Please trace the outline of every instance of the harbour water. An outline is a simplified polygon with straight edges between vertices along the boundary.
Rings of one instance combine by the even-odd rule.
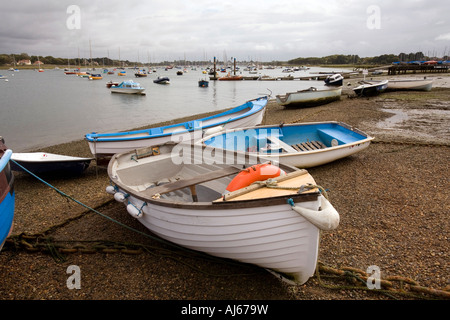
[[[312,86],[319,88],[324,86],[323,80],[308,80],[261,81],[253,80],[231,81],[209,81],[209,87],[203,88],[198,86],[198,79],[209,79],[209,75],[203,73],[200,67],[195,69],[187,68],[183,75],[177,75],[178,68],[166,70],[160,67],[146,77],[136,78],[133,69],[126,69],[127,76],[118,76],[116,71],[114,75],[103,74],[103,80],[90,80],[73,75],[66,75],[62,69],[46,69],[43,73],[32,70],[21,70],[17,72],[2,70],[0,74],[8,78],[0,80],[0,136],[4,137],[9,148],[16,152],[22,152],[57,144],[83,139],[86,133],[123,131],[183,117],[235,107],[251,99],[270,94],[273,99],[276,95],[308,88]],[[146,95],[111,94],[105,83],[111,80],[119,82],[130,79],[146,88]],[[312,68],[306,71],[299,71],[284,73],[282,68],[257,70],[259,75],[286,77],[290,74],[295,77],[317,76],[319,72],[346,71],[321,68]],[[170,77],[170,84],[164,85],[152,83],[158,75]],[[242,69],[237,73],[245,76],[256,76]],[[102,68],[98,69],[90,73],[103,73]],[[218,75],[225,76],[226,72]]]

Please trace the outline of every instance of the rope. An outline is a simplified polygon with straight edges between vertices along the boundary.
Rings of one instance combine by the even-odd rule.
[[[278,186],[276,179],[270,178],[264,181],[256,181],[251,184],[257,184],[262,185],[268,188],[276,189],[295,190],[299,190],[298,193],[303,193],[310,190],[317,188],[323,196],[327,199],[328,199],[328,195],[326,190],[321,186],[308,183],[306,185],[302,185],[298,187]]]

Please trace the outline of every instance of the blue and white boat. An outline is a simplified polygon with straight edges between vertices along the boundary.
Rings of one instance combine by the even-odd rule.
[[[374,138],[361,131],[341,122],[330,121],[328,122],[316,122],[296,124],[270,125],[251,127],[229,130],[206,136],[197,143],[217,150],[243,152],[250,155],[254,154],[284,164],[301,168],[307,168],[321,165],[349,156],[366,149]]]
[[[6,239],[12,230],[13,221],[14,215],[15,201],[14,182],[14,177],[11,171],[10,164],[11,156],[13,152],[5,146],[3,138],[0,137],[0,251]]]
[[[379,94],[387,90],[389,80],[382,80],[380,81],[361,81],[359,86],[354,88],[353,89],[356,95],[361,96],[374,96]]]
[[[210,134],[217,131],[248,126],[255,126],[261,124],[265,111],[268,100],[267,95],[247,102],[230,110],[211,116],[191,121],[165,126],[135,131],[112,133],[94,133],[86,134],[85,138],[88,142],[91,152],[96,158],[109,157],[115,154],[166,143],[171,141],[178,142],[183,141],[200,140],[204,134]]]
[[[140,86],[140,84],[135,82],[131,80],[127,80],[129,81],[124,81],[122,82],[118,85],[114,85],[110,87],[111,92],[114,93],[135,94],[144,94],[145,88]]]

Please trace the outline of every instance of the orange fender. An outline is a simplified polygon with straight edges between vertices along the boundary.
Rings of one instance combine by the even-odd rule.
[[[269,163],[264,164],[260,164],[254,165],[248,168],[243,170],[233,178],[233,179],[227,187],[225,192],[231,192],[248,186],[253,183],[257,181],[263,181],[272,178],[280,176],[286,173],[278,167],[273,165]]]

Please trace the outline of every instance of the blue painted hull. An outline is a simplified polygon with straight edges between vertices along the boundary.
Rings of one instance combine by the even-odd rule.
[[[14,177],[11,171],[9,162],[12,154],[11,150],[7,149],[3,142],[3,138],[0,141],[0,153],[1,157],[0,162],[0,249],[1,249],[12,228],[13,220],[14,216],[15,202],[14,181]]]

